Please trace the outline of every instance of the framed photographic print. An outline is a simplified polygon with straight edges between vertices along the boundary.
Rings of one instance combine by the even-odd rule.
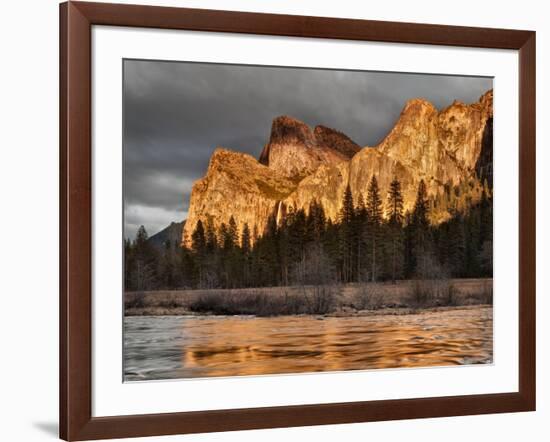
[[[68,2],[60,6],[61,291],[60,296],[60,437],[79,440],[297,426],[535,410],[535,32],[115,4]]]

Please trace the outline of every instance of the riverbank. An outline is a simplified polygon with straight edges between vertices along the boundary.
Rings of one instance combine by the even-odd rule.
[[[249,315],[266,317],[296,315],[351,316],[389,315],[403,315],[416,313],[420,311],[437,311],[483,305],[492,305],[492,279],[454,279],[450,280],[416,280],[400,281],[396,283],[365,283],[359,284],[255,288],[225,290],[221,289],[136,292],[125,292],[125,316],[170,316],[193,315],[201,316],[218,315]]]

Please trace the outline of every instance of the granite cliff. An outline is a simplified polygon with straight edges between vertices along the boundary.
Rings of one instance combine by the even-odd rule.
[[[369,180],[376,175],[384,202],[390,182],[396,177],[401,183],[405,209],[409,210],[413,207],[418,183],[424,179],[432,202],[431,220],[436,224],[448,218],[451,210],[461,210],[481,197],[483,186],[492,185],[492,144],[493,94],[491,89],[475,103],[467,104],[457,101],[439,112],[429,101],[417,98],[406,103],[397,122],[387,136],[375,147],[361,147],[341,132],[320,125],[312,129],[304,123],[288,116],[277,117],[273,122],[270,137],[258,160],[248,155],[221,148],[215,149],[204,177],[195,182],[192,190],[188,215],[182,234],[182,243],[188,247],[198,220],[205,222],[210,219],[216,228],[233,214],[240,232],[245,223],[261,235],[269,216],[275,213],[279,220],[288,207],[303,208],[307,211],[312,199],[321,202],[329,219],[337,220],[344,190],[348,183],[355,198],[366,196]],[[439,204],[442,196],[460,186],[463,197],[454,208]]]
[[[359,146],[341,132],[322,126],[317,126],[313,131],[304,123],[288,116],[279,116],[273,122],[269,142],[265,145],[258,162],[267,166],[273,171],[297,183],[314,172],[323,164],[336,164],[348,161],[360,150]]]

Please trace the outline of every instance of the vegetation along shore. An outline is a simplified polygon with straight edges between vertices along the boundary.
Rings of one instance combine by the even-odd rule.
[[[407,314],[425,310],[436,310],[454,308],[470,308],[477,305],[492,305],[492,279],[488,278],[475,279],[431,280],[410,280],[393,283],[372,283],[291,287],[277,287],[246,289],[178,290],[165,291],[129,292],[125,293],[125,312],[126,316],[149,315],[253,315],[258,316],[303,315],[317,315],[344,316],[384,314]]]

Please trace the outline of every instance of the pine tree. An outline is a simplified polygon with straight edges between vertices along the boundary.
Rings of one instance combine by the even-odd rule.
[[[159,269],[162,288],[167,289],[173,289],[177,285],[177,281],[175,259],[174,249],[173,248],[172,243],[168,238],[164,243],[164,247],[162,259],[160,263],[160,269]]]
[[[422,278],[427,278],[430,271],[431,249],[431,244],[429,218],[429,203],[426,186],[424,180],[421,180],[418,187],[414,208],[412,215],[413,250],[415,265],[415,273]]]
[[[326,222],[325,213],[322,205],[314,199],[310,203],[306,223],[306,232],[307,242],[312,241],[318,241],[324,233],[325,226]]]
[[[493,277],[493,208],[491,192],[487,180],[485,180],[480,207],[481,209],[480,244],[480,250],[479,261],[482,267],[485,276]]]
[[[459,214],[455,214],[454,218],[448,222],[448,238],[447,245],[448,249],[447,253],[448,259],[448,266],[452,275],[456,277],[462,277],[465,273],[465,251],[466,247],[465,242],[464,218]]]
[[[148,235],[146,230],[144,226],[142,224],[138,229],[134,243],[137,250],[143,250],[143,248],[146,244],[148,239]]]
[[[429,206],[426,187],[424,180],[420,180],[418,188],[413,213],[413,218],[412,220],[415,225],[420,226],[427,228],[429,224],[428,216]]]
[[[282,232],[278,235],[279,243],[287,245],[284,251],[289,256],[285,260],[290,267],[293,263],[294,277],[299,284],[304,284],[305,273],[305,269],[304,265],[307,240],[307,218],[303,208],[297,210],[293,208],[293,216],[290,216],[288,224],[286,222],[287,233]],[[278,251],[282,255],[280,247]]]
[[[368,223],[368,216],[367,211],[362,193],[360,193],[358,198],[354,216],[355,244],[355,253],[354,257],[356,264],[356,280],[360,283],[363,279],[363,269],[367,260],[367,252],[366,235]]]
[[[212,216],[207,216],[205,236],[206,249],[209,253],[213,253],[216,250],[218,241],[216,236],[216,232]]]
[[[220,225],[217,237],[218,239],[218,243],[219,247],[223,250],[227,249],[227,247],[230,247],[231,243],[229,237],[227,225],[223,222]]]
[[[232,214],[229,219],[228,230],[228,240],[230,241],[231,247],[232,248],[236,247],[239,243],[238,232],[237,224]]]
[[[481,212],[480,207],[474,207],[466,214],[464,223],[465,231],[465,257],[466,277],[479,277],[481,272],[480,254],[482,245],[480,240],[481,234]]]
[[[403,222],[403,199],[401,191],[401,184],[395,177],[390,184],[390,188],[388,192],[386,214],[389,224],[397,225],[402,226]]]
[[[340,240],[340,248],[342,280],[345,282],[350,282],[352,278],[353,266],[352,258],[353,252],[353,238],[354,234],[353,230],[354,212],[354,206],[352,193],[349,182],[344,192],[341,209],[339,214],[340,232],[339,238]]]
[[[219,266],[222,277],[223,284],[225,288],[233,288],[240,285],[243,276],[241,270],[243,263],[242,254],[240,246],[237,225],[233,215],[231,215],[228,224],[222,223],[220,229],[218,236],[221,243],[220,258],[220,264]]]
[[[198,220],[197,224],[193,232],[191,237],[192,241],[192,247],[194,251],[198,254],[203,254],[206,247],[206,243],[204,227],[202,221]]]
[[[133,285],[137,291],[148,290],[154,288],[157,282],[157,259],[156,252],[152,245],[148,241],[148,235],[144,226],[142,224],[138,230],[132,248],[133,248],[135,261],[134,262],[135,268],[133,273],[134,275],[134,281]]]
[[[402,230],[403,226],[403,199],[401,191],[401,184],[395,177],[390,184],[390,188],[388,192],[386,214],[388,221],[388,229],[390,245],[391,265],[391,277],[394,284],[397,277],[402,275],[402,262],[403,248],[402,239],[403,234]]]
[[[481,224],[480,229],[480,246],[482,246],[485,241],[493,241],[493,207],[491,194],[488,185],[485,181],[482,193],[481,200],[479,204],[480,210],[480,220]]]
[[[259,286],[270,286],[277,285],[280,280],[280,261],[278,249],[278,232],[276,215],[272,213],[268,218],[267,222],[265,226],[263,235],[259,237],[257,241],[254,245],[253,254],[253,273]]]
[[[180,278],[181,284],[186,287],[196,287],[198,283],[198,275],[197,264],[195,259],[193,250],[188,248],[182,245],[179,250],[179,254]]]
[[[377,277],[377,251],[379,250],[380,246],[379,242],[381,234],[382,214],[382,202],[376,176],[373,175],[368,185],[366,207],[368,219],[368,235],[371,257],[371,278],[374,283]]]
[[[403,245],[403,262],[404,274],[405,278],[410,278],[414,276],[414,272],[416,267],[416,262],[414,252],[414,228],[412,220],[412,215],[408,210],[404,217],[404,223],[403,234],[404,238]]]
[[[241,248],[244,254],[247,255],[250,253],[251,247],[251,243],[250,230],[248,225],[249,224],[245,222],[243,226],[243,228],[241,236]]]
[[[205,273],[206,241],[204,227],[202,221],[198,220],[197,224],[193,232],[191,237],[192,241],[192,249],[193,249],[198,269],[198,282],[200,287],[203,287],[205,281],[204,279]]]
[[[241,250],[243,262],[243,282],[244,286],[248,286],[249,282],[250,276],[251,256],[250,258],[251,251],[251,247],[250,230],[248,225],[249,224],[245,222],[243,226],[241,237]]]
[[[124,242],[124,272],[125,276],[124,283],[124,287],[126,291],[132,291],[136,289],[134,285],[135,258],[133,246],[131,241],[128,237]]]
[[[353,218],[354,212],[354,208],[353,197],[349,183],[348,184],[345,189],[343,197],[342,206],[340,210],[339,219],[340,223],[345,224],[351,224]]]
[[[337,269],[339,272],[341,268],[340,243],[340,234],[338,225],[328,218],[326,222],[325,229],[325,233],[321,241],[323,248],[330,260],[331,268]],[[341,275],[340,273],[337,279],[341,280]]]

